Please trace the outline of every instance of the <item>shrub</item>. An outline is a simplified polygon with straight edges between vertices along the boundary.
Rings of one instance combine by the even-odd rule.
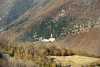
[[[2,55],[2,54],[0,54],[0,58],[4,57]]]
[[[6,45],[5,47],[4,45],[4,50],[8,50]]]
[[[14,55],[13,53],[9,53],[12,58]]]
[[[96,65],[92,64],[88,67],[96,67],[94,66]]]
[[[96,66],[100,66],[100,64],[98,63],[96,63]]]
[[[82,64],[81,67],[84,67]]]

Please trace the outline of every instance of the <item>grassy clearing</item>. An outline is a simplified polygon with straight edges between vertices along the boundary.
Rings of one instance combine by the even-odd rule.
[[[81,67],[82,65],[86,67],[87,66],[91,65],[91,63],[95,65],[99,65],[100,61],[98,58],[89,57],[83,56],[74,55],[72,56],[52,56],[52,58],[55,58],[58,62],[58,63],[62,65],[62,64],[65,65],[63,64],[70,65],[72,67]],[[96,63],[99,62],[98,64]]]

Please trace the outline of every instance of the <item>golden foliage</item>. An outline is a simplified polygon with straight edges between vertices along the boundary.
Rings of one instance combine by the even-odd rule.
[[[56,67],[56,63],[54,62],[53,61],[52,67]]]
[[[14,42],[13,47],[16,47],[16,44],[18,43]]]
[[[14,56],[15,60],[18,56],[16,55],[18,55],[15,51]]]
[[[10,53],[14,53],[12,52],[14,51],[12,47],[10,50]]]

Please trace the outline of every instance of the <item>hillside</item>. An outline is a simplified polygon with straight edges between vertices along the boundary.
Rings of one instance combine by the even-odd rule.
[[[2,23],[1,26],[4,27],[10,24],[19,18],[26,13],[28,12],[26,11],[31,11],[33,9],[43,1],[43,0],[40,2],[40,0],[28,0],[30,1],[24,0],[19,1],[21,0],[15,0],[10,2],[10,0],[7,0],[11,3],[6,4],[6,7],[3,3],[3,5],[1,5],[5,7],[0,7],[3,9],[0,11],[1,12],[2,10],[1,21],[0,23]],[[30,17],[26,18],[26,16],[24,20],[24,16],[22,20],[23,20],[23,22],[24,22],[28,20],[29,18]],[[22,22],[18,21],[20,22],[16,22],[16,26],[19,24],[17,23],[21,24]],[[5,13],[7,14],[3,14],[3,12]],[[6,2],[5,0],[4,4],[5,2]],[[3,16],[3,17],[2,18],[2,16]]]
[[[88,51],[92,51],[98,53],[100,53],[99,50],[100,45],[99,43],[100,37],[99,38],[100,29],[99,31],[100,19],[100,0],[79,0],[20,0],[15,0],[13,1],[9,0],[10,3],[5,4],[8,5],[5,7],[3,3],[2,6],[2,10],[0,10],[1,13],[3,14],[4,11],[7,11],[7,15],[6,13],[4,17],[1,17],[4,15],[0,15],[1,16],[0,25],[1,30],[0,31],[0,38],[2,38],[13,41],[23,42],[30,41],[28,42],[33,42],[40,41],[42,37],[42,39],[49,39],[52,33],[52,37],[57,39],[56,40],[54,43],[54,44],[62,46],[65,46],[69,48],[76,49],[83,49]],[[13,6],[10,5],[14,4],[13,5]],[[88,48],[87,46],[88,44]]]
[[[100,38],[99,35],[100,37],[99,32],[100,34],[100,27],[95,27],[97,28],[94,28],[87,32],[79,33],[78,34],[69,36],[64,38],[64,37],[60,39],[63,39],[55,42],[53,43],[56,44],[58,46],[64,46],[70,49],[79,50],[83,51],[87,51],[92,52],[98,54],[99,53],[100,55],[99,49],[100,51],[100,40],[99,42]]]

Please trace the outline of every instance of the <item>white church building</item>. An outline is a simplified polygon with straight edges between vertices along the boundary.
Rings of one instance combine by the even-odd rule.
[[[40,41],[47,42],[52,42],[56,39],[54,38],[52,38],[52,34],[51,33],[51,38],[47,39],[43,39]]]

